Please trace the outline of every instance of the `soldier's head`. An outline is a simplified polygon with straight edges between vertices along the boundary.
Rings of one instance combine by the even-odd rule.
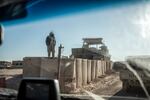
[[[50,37],[54,37],[54,33],[52,32],[50,32],[49,35]]]

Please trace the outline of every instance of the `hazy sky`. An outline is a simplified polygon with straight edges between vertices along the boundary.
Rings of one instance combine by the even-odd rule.
[[[146,3],[141,3],[133,5],[122,6],[118,7],[114,7],[107,9],[103,9],[97,8],[87,11],[80,13],[69,14],[61,16],[54,18],[48,18],[41,20],[37,20],[33,22],[18,24],[9,26],[4,24],[5,30],[5,37],[4,44],[0,48],[0,60],[20,60],[24,57],[29,56],[47,56],[47,51],[45,43],[45,39],[51,30],[55,33],[57,42],[56,51],[57,51],[58,46],[61,42],[65,47],[62,55],[67,55],[67,56],[71,54],[71,48],[80,47],[82,46],[82,38],[87,37],[103,37],[105,43],[108,47],[113,60],[124,60],[125,56],[136,55],[150,55],[150,33],[149,35],[150,29],[150,3],[148,2]]]

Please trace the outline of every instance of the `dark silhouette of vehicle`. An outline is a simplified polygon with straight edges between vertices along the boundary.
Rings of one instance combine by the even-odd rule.
[[[82,48],[73,48],[72,51],[72,56],[75,58],[91,59],[95,59],[106,60],[110,60],[111,56],[110,57],[109,51],[107,47],[108,46],[104,46],[106,45],[102,42],[103,38],[83,38],[83,44]]]

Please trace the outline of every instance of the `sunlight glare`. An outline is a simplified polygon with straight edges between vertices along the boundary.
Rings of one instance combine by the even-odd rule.
[[[141,9],[140,18],[136,19],[135,23],[138,27],[140,31],[139,31],[141,36],[145,39],[148,38],[150,38],[150,4],[143,4],[145,5],[141,7],[143,7],[142,11]]]

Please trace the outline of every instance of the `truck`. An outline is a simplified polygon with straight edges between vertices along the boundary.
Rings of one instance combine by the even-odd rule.
[[[72,51],[72,56],[75,58],[92,59],[99,60],[110,60],[111,56],[110,57],[109,51],[106,45],[102,42],[103,38],[83,38],[83,44],[82,48],[73,48]]]

